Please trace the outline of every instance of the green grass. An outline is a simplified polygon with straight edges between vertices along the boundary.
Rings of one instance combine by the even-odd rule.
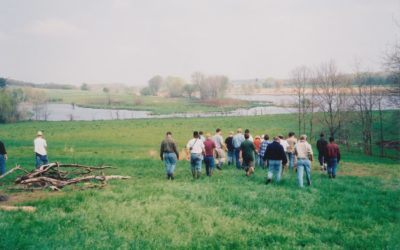
[[[319,171],[315,162],[312,177],[314,186],[298,189],[294,175],[286,173],[281,184],[268,186],[264,184],[265,170],[257,169],[255,175],[249,178],[245,177],[243,172],[227,167],[210,178],[204,177],[198,181],[191,181],[188,161],[178,161],[175,181],[171,182],[164,179],[163,163],[158,159],[158,148],[165,131],[172,130],[180,150],[190,138],[192,129],[211,131],[220,126],[225,134],[238,127],[249,128],[254,135],[266,132],[272,135],[295,129],[296,119],[291,115],[273,115],[275,116],[189,119],[171,119],[91,122],[27,122],[0,126],[0,137],[6,144],[9,154],[8,169],[18,163],[27,168],[33,168],[32,139],[37,130],[44,129],[49,146],[49,159],[53,161],[94,165],[105,164],[117,167],[106,173],[129,175],[133,178],[125,181],[110,181],[105,189],[79,190],[72,187],[65,188],[58,196],[50,192],[37,192],[24,194],[7,191],[16,175],[10,176],[1,181],[0,193],[6,193],[12,197],[24,196],[17,204],[35,206],[38,210],[34,213],[0,211],[0,249],[188,249],[372,249],[400,249],[400,175],[398,159],[384,159],[363,156],[355,146],[349,153],[342,148],[343,158],[339,170],[338,178],[332,181]],[[386,124],[386,130],[398,125]]]

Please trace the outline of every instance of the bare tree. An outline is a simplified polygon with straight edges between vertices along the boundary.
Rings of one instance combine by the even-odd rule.
[[[305,119],[306,110],[305,106],[306,92],[306,85],[310,78],[310,74],[309,69],[305,66],[301,66],[299,67],[294,69],[291,74],[292,74],[292,78],[293,84],[295,88],[297,98],[298,120],[298,133],[299,135],[303,133],[305,133],[305,128],[306,124]]]
[[[331,60],[330,62],[321,64],[319,68],[316,70],[315,85],[315,97],[319,109],[322,113],[322,121],[327,127],[331,136],[334,136],[341,128],[346,119],[345,112],[348,107],[347,93],[349,85],[349,83],[338,71],[334,61]]]

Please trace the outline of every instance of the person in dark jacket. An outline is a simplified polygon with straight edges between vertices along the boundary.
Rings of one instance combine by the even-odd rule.
[[[340,152],[338,145],[334,142],[334,138],[330,136],[329,141],[330,142],[327,146],[327,150],[326,154],[327,158],[327,165],[329,178],[334,178],[336,177],[336,173],[337,165],[339,164],[340,160],[341,157]]]
[[[264,161],[267,160],[268,162],[269,169],[268,170],[268,174],[266,182],[267,184],[271,182],[272,181],[272,177],[275,176],[275,182],[279,182],[281,178],[282,166],[285,166],[287,163],[287,159],[286,154],[283,147],[280,143],[280,140],[278,136],[274,137],[274,138],[272,143],[267,146],[264,156]]]
[[[320,134],[320,138],[317,142],[316,147],[317,145],[318,154],[318,158],[320,165],[321,171],[325,171],[326,169],[326,150],[328,143],[324,138],[324,133],[322,133]]]
[[[225,143],[227,147],[227,159],[228,165],[234,165],[235,163],[235,156],[234,154],[235,148],[233,144],[233,132],[232,130],[229,134],[229,136],[225,139]]]
[[[7,153],[3,142],[1,140],[0,142],[0,176],[4,174],[5,174],[6,167],[5,163],[7,159]]]
[[[167,179],[174,180],[174,173],[176,165],[177,159],[179,159],[179,155],[175,141],[172,138],[172,133],[167,131],[165,139],[161,142],[160,151],[160,157],[162,161],[164,161],[167,177]]]

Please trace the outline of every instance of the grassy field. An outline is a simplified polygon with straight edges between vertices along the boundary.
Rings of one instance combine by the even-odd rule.
[[[185,98],[170,98],[154,96],[138,96],[128,91],[124,91],[105,93],[99,90],[82,91],[80,90],[66,90],[44,89],[43,90],[52,101],[70,104],[73,103],[83,107],[120,109],[139,110],[150,111],[154,114],[163,114],[195,112],[225,112],[240,108],[249,108],[257,106],[264,106],[265,103],[238,100],[228,99],[223,99],[218,103],[212,102],[203,102],[195,98],[191,99]]]
[[[107,173],[130,175],[132,179],[124,181],[111,181],[105,189],[80,190],[69,186],[59,193],[47,192],[22,193],[7,191],[16,176],[9,176],[0,182],[0,193],[10,195],[10,200],[5,204],[32,205],[39,209],[34,213],[0,211],[0,249],[180,249],[294,249],[298,248],[315,249],[400,249],[400,181],[399,160],[363,156],[355,144],[349,152],[342,149],[343,159],[339,169],[338,178],[333,181],[317,170],[317,162],[313,164],[313,186],[299,189],[294,176],[286,172],[280,185],[264,185],[266,170],[257,169],[255,175],[249,178],[245,177],[243,172],[226,166],[211,178],[205,177],[197,181],[192,181],[188,162],[184,160],[178,162],[175,181],[165,181],[163,165],[158,156],[159,143],[168,129],[172,131],[181,150],[190,137],[193,129],[212,131],[221,126],[225,135],[238,127],[249,128],[253,135],[267,132],[271,135],[296,130],[296,119],[291,115],[273,115],[275,116],[189,119],[173,119],[91,122],[26,122],[0,126],[0,137],[6,144],[9,154],[8,169],[18,163],[27,168],[33,168],[32,139],[38,129],[44,130],[48,141],[50,161],[96,165],[105,164],[117,167]],[[386,124],[385,129],[398,141],[398,124]],[[399,156],[397,151],[388,151],[391,156]]]

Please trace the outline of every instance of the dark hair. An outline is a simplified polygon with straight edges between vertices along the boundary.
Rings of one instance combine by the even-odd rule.
[[[269,135],[267,134],[264,135],[264,140],[269,140]]]
[[[173,134],[169,131],[165,134],[167,135],[171,135]]]
[[[276,136],[281,139],[285,138],[281,135]]]
[[[244,137],[246,138],[244,139],[249,139],[249,137],[250,137],[248,133],[245,133]]]
[[[322,131],[320,134],[320,137],[324,137],[324,133]]]
[[[198,138],[199,136],[199,132],[198,131],[194,131],[193,133],[193,137]]]
[[[250,133],[250,131],[251,130],[247,129],[246,128],[245,133]]]
[[[203,131],[199,131],[198,134],[199,135],[203,135]],[[197,132],[196,130],[195,132]]]
[[[216,129],[216,133],[220,132],[221,130],[222,129],[218,128]]]
[[[334,141],[334,137],[329,137],[329,142],[333,142]]]
[[[295,133],[293,132],[289,132],[288,135],[290,137],[295,135]]]

